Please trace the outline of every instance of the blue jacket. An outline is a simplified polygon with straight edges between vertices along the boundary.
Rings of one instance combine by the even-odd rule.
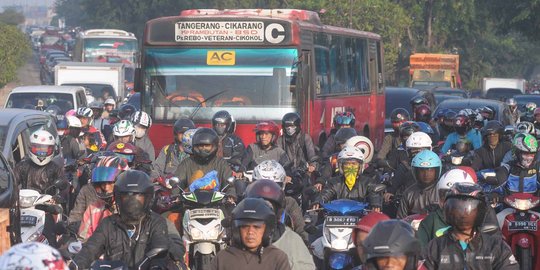
[[[479,149],[482,145],[482,138],[481,134],[478,130],[474,129],[471,129],[471,130],[467,132],[466,136],[468,140],[470,140],[473,146],[474,150]],[[460,137],[460,135],[456,132],[454,132],[449,134],[442,148],[441,147],[441,152],[442,154],[446,154],[447,152],[452,146],[453,145],[457,143]]]

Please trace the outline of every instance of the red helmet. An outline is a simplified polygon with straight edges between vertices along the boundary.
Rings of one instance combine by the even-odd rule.
[[[137,152],[137,148],[133,145],[129,143],[127,143],[117,142],[113,144],[107,149],[115,153],[116,155],[121,157],[127,160],[130,165],[133,161]]]
[[[431,109],[428,105],[424,104],[423,104],[416,106],[414,113],[415,118],[414,120],[418,122],[418,121],[428,123],[430,122],[432,113]]]
[[[469,127],[470,125],[470,120],[468,116],[463,114],[460,114],[456,116],[454,120],[454,126],[457,127]]]
[[[272,140],[272,144],[275,144],[279,135],[280,129],[278,125],[273,121],[265,121],[257,124],[254,131],[257,135],[261,132],[268,132],[272,134],[273,135]],[[258,136],[255,136],[257,137],[257,142],[261,142]]]
[[[379,222],[385,220],[389,220],[390,218],[386,215],[382,213],[376,212],[370,212],[370,213],[361,218],[361,219],[356,225],[355,229],[358,230],[368,233],[369,233],[374,226]]]

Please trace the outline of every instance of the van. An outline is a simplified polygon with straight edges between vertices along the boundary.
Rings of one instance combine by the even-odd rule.
[[[63,115],[68,111],[72,109],[76,110],[81,107],[87,107],[87,102],[85,88],[81,86],[50,86],[41,85],[37,86],[28,86],[18,87],[12,90],[9,95],[5,104],[5,108],[20,108],[27,109],[50,110],[56,110],[57,115]]]

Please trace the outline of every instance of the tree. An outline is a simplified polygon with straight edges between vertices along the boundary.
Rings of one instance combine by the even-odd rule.
[[[12,8],[7,8],[1,13],[0,14],[0,23],[2,23],[10,25],[14,25],[16,26],[20,24],[24,23],[25,19],[24,15],[21,13]]]
[[[6,84],[16,79],[18,68],[24,64],[31,51],[30,46],[26,38],[22,32],[18,30],[16,26],[4,24],[0,23],[0,40],[0,88]]]

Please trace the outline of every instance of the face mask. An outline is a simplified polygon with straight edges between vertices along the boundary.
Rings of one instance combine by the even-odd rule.
[[[345,179],[345,183],[349,190],[352,190],[353,187],[356,182],[357,177],[359,170],[360,165],[359,164],[355,164],[353,165],[343,165],[343,172]]]
[[[142,217],[143,218],[147,211],[143,203],[138,200],[135,195],[127,195],[123,198],[121,198],[122,202],[118,205],[120,208],[120,215],[122,219],[126,224],[130,224],[134,225],[138,224]]]
[[[285,132],[288,136],[292,136],[296,133],[297,129],[297,127],[295,126],[287,126],[289,127],[285,127]]]
[[[219,136],[221,136],[225,134],[226,127],[216,127],[214,128],[216,132]]]
[[[534,155],[526,154],[521,154],[521,158],[520,165],[524,168],[529,168],[532,164],[534,161]]]
[[[136,126],[135,127],[135,137],[140,139],[141,138],[145,135],[146,131],[146,129]]]

